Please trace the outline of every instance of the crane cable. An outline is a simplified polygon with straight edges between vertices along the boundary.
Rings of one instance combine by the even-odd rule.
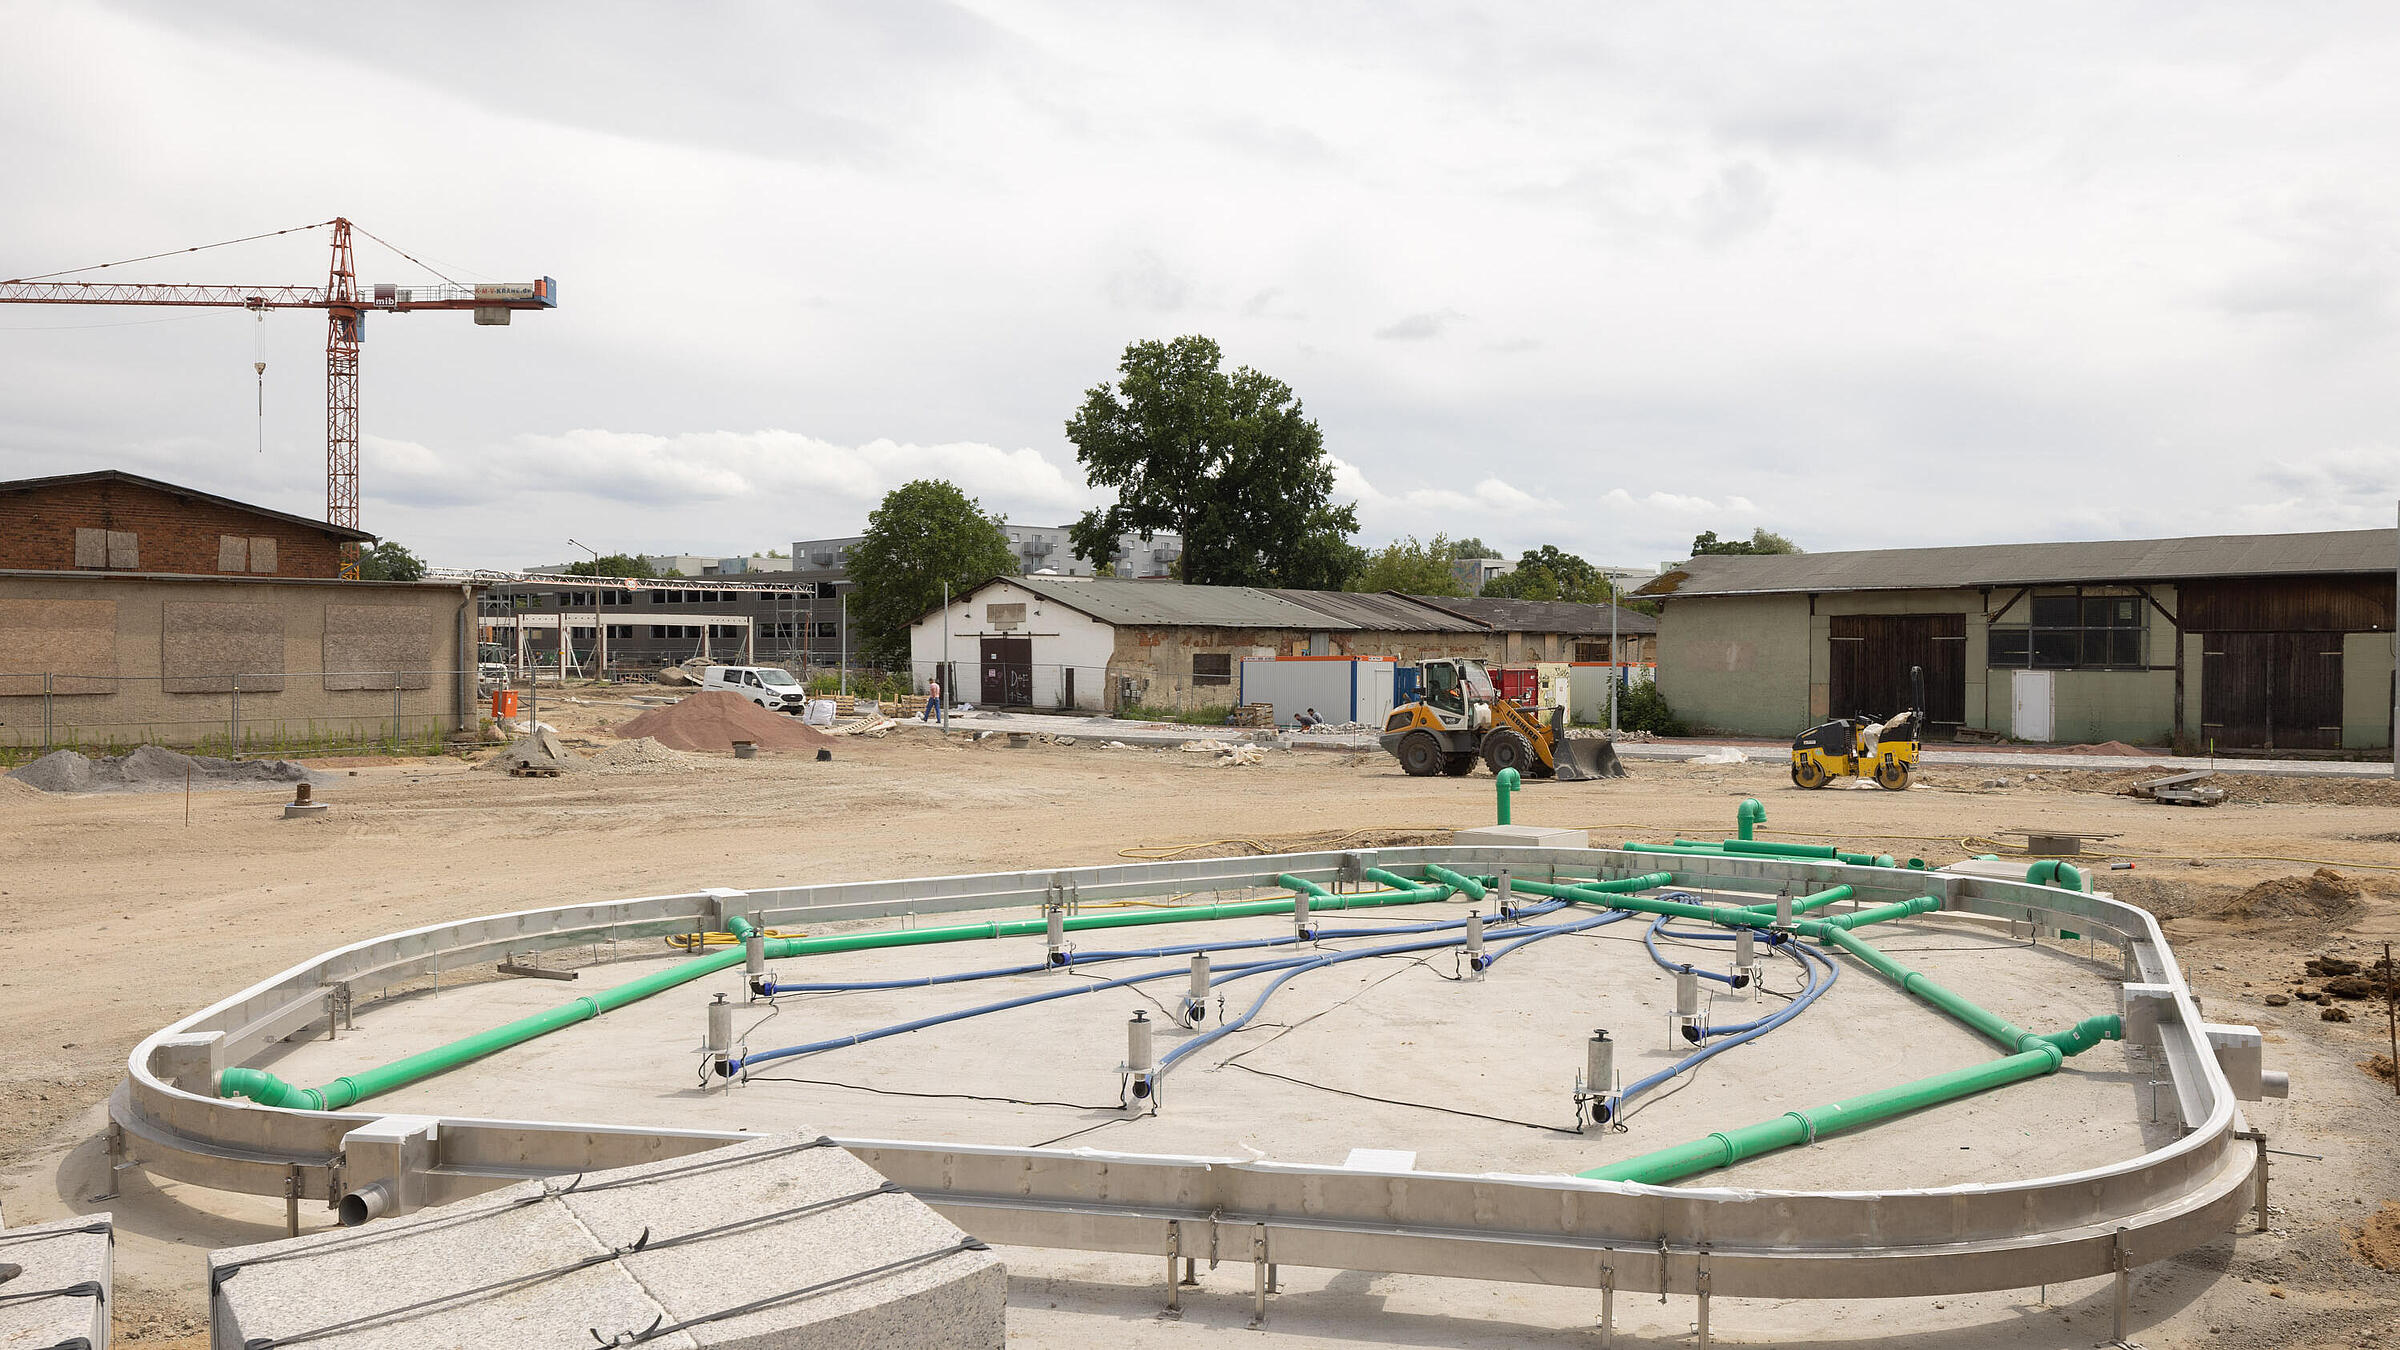
[[[191,253],[303,231],[329,227],[333,222],[329,220],[250,236],[93,265],[67,269],[25,277],[11,278],[2,284],[37,281],[74,274]]]

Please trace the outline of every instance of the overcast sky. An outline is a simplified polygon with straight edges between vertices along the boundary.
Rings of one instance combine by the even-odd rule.
[[[1778,529],[1810,549],[2391,525],[2399,486],[2400,10],[2377,4],[1536,6],[1224,5],[66,3],[0,0],[1,279],[345,216],[461,281],[557,277],[561,307],[486,329],[455,313],[370,318],[363,364],[363,524],[446,565],[517,567],[603,551],[738,553],[856,531],[882,492],[915,476],[946,476],[1017,522],[1059,524],[1092,503],[1061,425],[1130,340],[1199,332],[1295,387],[1321,426],[1369,542],[1445,530],[1516,551],[1550,542],[1612,564],[1679,558],[1696,530]],[[112,466],[322,516],[322,316],[211,311],[0,306],[0,470],[10,477]],[[115,269],[126,280],[322,283],[324,232]],[[361,281],[430,281],[428,271],[362,238]],[[252,360],[267,358],[263,453]]]

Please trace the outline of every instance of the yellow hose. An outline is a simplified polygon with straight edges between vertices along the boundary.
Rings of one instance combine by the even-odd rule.
[[[729,932],[711,931],[702,934],[682,933],[668,935],[663,939],[669,946],[688,951],[704,947],[740,946],[743,938]],[[805,936],[804,930],[789,930],[767,929],[764,935],[770,938],[795,938]]]

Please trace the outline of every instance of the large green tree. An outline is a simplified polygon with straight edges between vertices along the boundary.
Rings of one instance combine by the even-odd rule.
[[[1113,504],[1086,513],[1070,530],[1075,553],[1095,563],[1114,557],[1119,536],[1174,532],[1182,541],[1181,579],[1189,584],[1340,588],[1360,559],[1347,540],[1357,529],[1355,506],[1332,503],[1333,474],[1320,431],[1287,384],[1245,366],[1224,372],[1220,347],[1205,336],[1187,336],[1168,341],[1137,341],[1125,348],[1116,383],[1093,386],[1065,428],[1091,485],[1116,491]]]
[[[1415,536],[1408,536],[1366,554],[1364,563],[1344,589],[1363,592],[1397,591],[1408,594],[1463,596],[1467,593],[1451,566],[1455,547],[1445,536],[1438,534],[1429,542],[1420,543]]]
[[[1804,551],[1786,537],[1759,526],[1748,540],[1735,539],[1721,540],[1714,531],[1706,531],[1695,537],[1691,551],[1693,556],[1716,555],[1781,555],[1798,554]]]
[[[659,576],[656,570],[640,556],[621,554],[603,555],[591,561],[572,563],[567,569],[567,575],[620,578],[653,579]]]
[[[862,657],[888,668],[905,668],[910,658],[910,626],[918,616],[942,603],[945,582],[954,594],[996,576],[1016,573],[1016,558],[1004,533],[1002,517],[984,513],[977,501],[946,480],[916,480],[890,491],[870,517],[864,538],[848,549],[848,569],[855,586],[849,611]]]
[[[361,580],[407,582],[420,581],[425,576],[426,566],[422,559],[399,543],[387,540],[362,550],[359,560],[359,575]]]
[[[1594,604],[1611,602],[1615,589],[1597,567],[1579,556],[1547,544],[1524,553],[1513,570],[1488,582],[1481,593],[1487,597],[1561,601]]]

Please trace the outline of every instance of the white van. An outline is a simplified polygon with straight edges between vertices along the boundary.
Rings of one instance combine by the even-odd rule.
[[[723,690],[736,693],[769,710],[789,712],[796,715],[804,711],[807,696],[802,685],[787,670],[771,667],[709,666],[703,670],[701,690]]]

